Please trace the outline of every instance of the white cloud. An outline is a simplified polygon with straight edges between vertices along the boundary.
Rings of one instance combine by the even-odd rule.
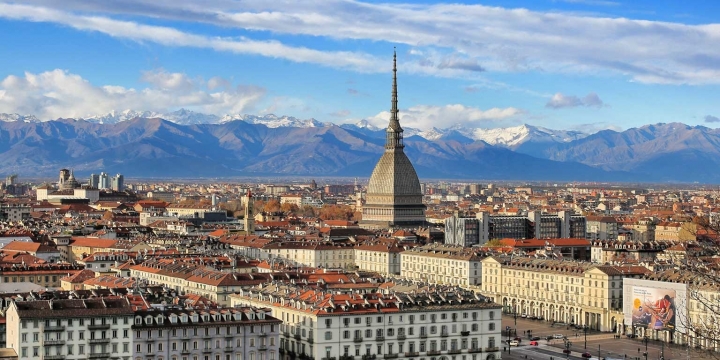
[[[493,108],[484,110],[459,104],[450,104],[442,106],[422,105],[414,106],[399,112],[401,125],[404,127],[416,128],[425,130],[433,127],[442,128],[446,128],[456,125],[467,126],[492,123],[503,120],[508,120],[524,113],[524,111],[513,107],[503,108]],[[376,115],[366,119],[369,123],[380,128],[386,127],[390,116],[389,111],[384,111]]]
[[[148,111],[164,112],[182,107],[219,115],[230,113],[241,113],[250,110],[265,95],[265,89],[254,86],[238,86],[221,91],[213,91],[207,87],[202,79],[193,80],[180,73],[169,73],[163,70],[144,72],[141,79],[149,83],[148,88],[137,89],[111,85],[99,86],[94,85],[79,75],[58,69],[37,74],[28,72],[21,76],[10,75],[0,82],[0,113],[32,114],[43,120],[55,119],[62,117],[84,117],[104,114],[114,110],[130,109]]]
[[[300,35],[341,40],[367,40],[406,44],[412,48],[405,54],[401,54],[401,70],[440,76],[465,77],[478,71],[540,71],[556,73],[581,73],[595,75],[622,74],[637,82],[672,84],[720,84],[720,47],[715,46],[720,38],[720,24],[690,25],[669,22],[586,16],[571,13],[545,12],[476,5],[438,3],[426,5],[387,3],[368,3],[355,0],[329,0],[318,2],[271,1],[261,0],[199,2],[192,0],[152,0],[114,1],[70,0],[59,2],[55,0],[25,0],[24,4],[36,5],[0,4],[0,17],[19,20],[53,22],[83,30],[100,32],[116,37],[171,46],[197,47],[246,54],[254,54],[365,72],[387,71],[387,61],[362,52],[318,50],[287,45],[276,41],[258,41],[246,38],[224,38],[193,34],[173,28],[112,19],[116,16],[132,15],[134,19],[163,19],[183,22],[202,22],[225,28],[236,28],[280,34]],[[613,5],[613,0],[570,0],[574,2],[598,5]],[[351,42],[337,41],[341,47]]]
[[[546,105],[546,107],[556,109],[577,107],[581,106],[590,107],[601,107],[606,106],[596,93],[590,93],[582,98],[572,95],[565,95],[561,93],[555,93]]]

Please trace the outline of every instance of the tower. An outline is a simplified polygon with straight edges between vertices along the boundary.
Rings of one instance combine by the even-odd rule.
[[[124,176],[121,174],[116,174],[116,176],[112,177],[111,186],[111,187],[113,191],[117,191],[119,192],[124,191],[125,186],[124,185]]]
[[[397,58],[394,52],[393,61],[393,77],[389,125],[386,130],[386,139],[385,150],[373,171],[368,185],[365,204],[362,209],[362,217],[361,226],[368,228],[384,228],[421,226],[425,224],[425,206],[422,202],[423,196],[417,174],[412,164],[404,152],[403,131],[399,121],[398,112],[397,75]]]
[[[251,191],[248,189],[245,202],[244,214],[244,218],[243,222],[246,235],[253,235],[255,230],[254,227],[254,202]]]
[[[101,172],[99,176],[99,184],[98,188],[101,189],[106,189],[110,188],[110,180],[108,174],[104,172]]]
[[[69,179],[70,175],[70,170],[66,169],[61,169],[59,173],[59,175],[58,188],[62,188],[66,181]]]

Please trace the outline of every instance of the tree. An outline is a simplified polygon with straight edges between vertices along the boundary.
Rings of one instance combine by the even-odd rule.
[[[271,199],[264,204],[263,211],[268,212],[276,212],[280,211],[281,207],[281,205],[278,200],[274,199]]]
[[[313,217],[317,216],[316,208],[310,205],[303,205],[300,211],[301,216],[306,217]]]
[[[282,204],[281,203],[280,210],[286,213],[296,213],[299,211],[299,207],[296,204],[287,202]]]
[[[329,205],[325,204],[320,210],[318,215],[321,219],[326,220],[345,220],[350,221],[353,217],[354,213],[353,209],[349,206],[343,205]]]

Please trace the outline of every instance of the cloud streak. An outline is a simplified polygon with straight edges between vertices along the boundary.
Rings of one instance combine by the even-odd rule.
[[[720,24],[692,25],[666,22],[600,17],[463,4],[432,4],[428,5],[375,3],[347,0],[330,0],[319,2],[266,1],[262,0],[199,2],[191,0],[111,0],[100,2],[85,0],[52,1],[48,0],[27,0],[28,5],[4,4],[0,7],[0,17],[19,20],[54,22],[81,30],[101,32],[116,37],[171,46],[190,46],[244,54],[253,54],[364,72],[386,71],[386,61],[363,52],[318,50],[271,41],[259,41],[246,38],[223,38],[192,34],[172,28],[113,19],[112,16],[133,16],[137,19],[159,19],[210,24],[214,26],[297,36],[322,37],[333,40],[341,47],[347,39],[406,44],[411,50],[408,54],[409,64],[404,58],[402,70],[435,76],[462,77],[484,71],[506,72],[529,71],[590,74],[594,76],[623,75],[636,82],[667,84],[720,84],[720,49],[716,45],[720,37]],[[591,0],[574,1],[598,5],[612,5],[613,1]],[[437,56],[418,55],[435,52]]]
[[[579,107],[595,107],[599,108],[605,106],[606,106],[596,93],[590,93],[582,98],[572,95],[565,95],[561,93],[557,93],[547,102],[546,107],[556,109]]]

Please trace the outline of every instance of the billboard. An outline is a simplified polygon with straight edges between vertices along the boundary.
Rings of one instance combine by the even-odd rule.
[[[637,329],[642,328],[648,330],[678,332],[682,333],[686,331],[683,319],[687,319],[687,284],[667,282],[645,279],[623,278],[624,325]]]
[[[632,327],[643,327],[653,330],[674,330],[677,316],[677,308],[675,304],[676,295],[676,291],[672,289],[662,289],[639,286],[632,286]]]

